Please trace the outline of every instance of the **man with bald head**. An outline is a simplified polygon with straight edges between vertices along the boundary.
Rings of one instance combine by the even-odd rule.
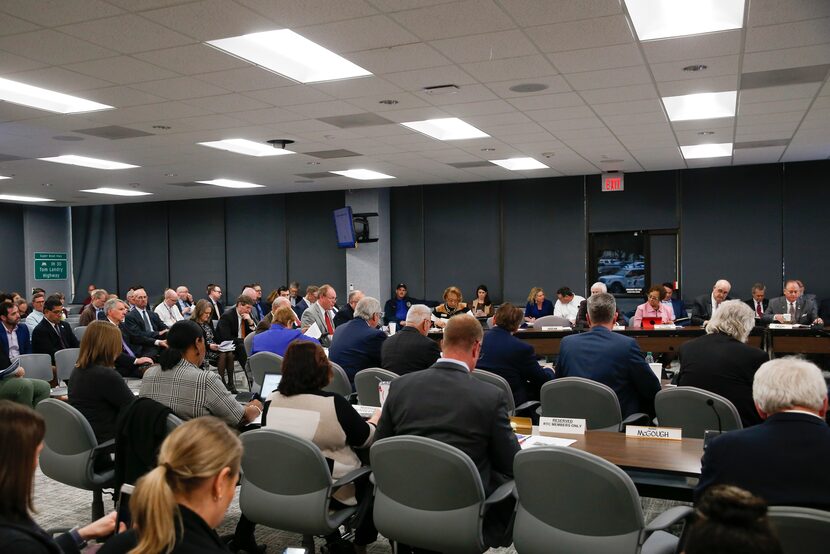
[[[702,295],[696,298],[692,307],[693,314],[691,318],[692,325],[704,325],[711,319],[712,315],[721,303],[732,299],[728,296],[731,289],[731,284],[726,279],[720,279],[714,285],[711,293]]]
[[[189,318],[192,312],[193,306],[193,299],[187,286],[182,285],[182,286],[177,287],[176,292],[178,297],[177,304],[180,312],[184,318]]]
[[[164,294],[164,298],[162,302],[157,305],[154,311],[155,313],[167,327],[172,327],[175,323],[184,319],[178,307],[178,303],[179,295],[172,289],[167,289]]]

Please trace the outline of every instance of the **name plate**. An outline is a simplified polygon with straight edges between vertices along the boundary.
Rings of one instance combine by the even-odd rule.
[[[675,330],[676,326],[673,324],[655,324],[654,327],[655,330]]]
[[[572,331],[571,327],[563,326],[542,326],[541,330],[544,331]]]
[[[539,430],[540,434],[549,433],[584,434],[586,430],[586,419],[570,418],[540,417]]]
[[[678,428],[659,427],[637,426],[628,425],[626,428],[626,436],[636,438],[663,440],[682,440],[682,429]]]
[[[789,323],[791,324],[774,323],[770,323],[769,326],[770,329],[792,329],[797,326],[796,325]]]

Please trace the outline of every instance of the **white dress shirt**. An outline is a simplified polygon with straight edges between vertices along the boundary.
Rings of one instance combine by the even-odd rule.
[[[555,305],[553,315],[555,316],[564,318],[573,323],[575,322],[580,303],[585,299],[578,295],[574,295],[573,299],[569,302],[565,304],[558,300]]]
[[[29,330],[30,336],[31,336],[35,328],[40,322],[44,317],[44,315],[41,311],[33,310],[31,314],[29,314],[25,320],[25,324]]]
[[[17,326],[10,330],[4,324],[3,326],[7,334],[8,346],[8,356],[11,362],[14,362],[20,355],[20,348],[17,335]]]
[[[164,324],[170,327],[177,322],[184,319],[176,303],[171,307],[164,302],[162,302],[155,308],[154,312],[157,314]]]

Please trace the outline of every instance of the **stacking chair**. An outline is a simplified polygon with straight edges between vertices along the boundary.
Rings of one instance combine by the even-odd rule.
[[[252,356],[253,340],[255,333],[248,333],[243,341],[245,351],[248,357]]]
[[[114,450],[114,441],[108,441],[99,445],[91,427],[83,415],[68,403],[54,399],[45,399],[36,406],[36,410],[45,420],[46,431],[43,449],[40,456],[40,467],[47,477],[64,484],[93,492],[92,521],[104,516],[103,497],[103,489],[114,487],[114,466],[108,463],[96,464],[98,460],[108,456]],[[96,470],[96,465],[106,468]]]
[[[271,352],[258,352],[247,359],[248,368],[253,379],[254,385],[252,392],[258,392],[262,385],[263,377],[266,372],[281,372],[283,358],[280,356]]]
[[[550,315],[548,316],[544,316],[535,320],[533,324],[533,328],[540,330],[544,326],[550,326],[573,327],[568,319],[557,316]]]
[[[695,438],[703,438],[706,430],[717,430],[726,431],[742,429],[742,422],[739,414],[732,402],[721,396],[699,388],[683,386],[670,388],[659,391],[655,398],[655,405],[656,417],[660,426],[682,428],[684,437]]]
[[[330,361],[332,377],[330,382],[327,386],[323,388],[324,391],[336,393],[348,399],[352,396],[352,388],[344,369],[338,364]]]
[[[331,495],[339,488],[371,472],[369,468],[359,468],[333,483],[329,468],[320,450],[312,442],[284,432],[265,428],[244,433],[240,436],[244,448],[242,462],[242,480],[239,499],[240,508],[244,516],[253,522],[277,529],[309,536],[329,536],[359,511],[359,505],[338,509],[330,504]]]
[[[25,369],[25,377],[32,379],[38,379],[46,381],[52,381],[54,377],[52,370],[52,364],[49,354],[40,354],[24,354],[19,356],[20,366]]]
[[[830,512],[815,509],[785,506],[773,506],[768,509],[768,516],[777,533],[785,554],[822,554],[827,552],[828,547],[827,543],[830,536]]]
[[[355,388],[357,392],[358,402],[361,405],[381,407],[378,388],[378,383],[384,381],[392,381],[400,376],[396,373],[380,368],[367,368],[356,373],[354,378]]]
[[[514,416],[519,411],[535,407],[539,405],[540,401],[527,401],[516,407],[512,391],[507,381],[499,375],[488,371],[476,368],[470,375],[480,380],[491,384],[499,388],[505,392],[507,396],[508,410],[508,416]]]
[[[470,458],[461,450],[442,442],[420,436],[397,436],[378,441],[371,447],[370,455],[375,487],[374,522],[379,532],[388,539],[415,547],[441,552],[464,553],[480,553],[488,549],[483,532],[484,516],[491,506],[512,496],[514,488],[512,481],[504,484],[486,498],[478,470]]]
[[[80,343],[81,340],[82,341],[84,333],[85,333],[87,326],[76,326],[73,330],[73,332]]]
[[[60,350],[55,353],[55,359],[57,371],[57,381],[62,382],[68,381],[77,361],[79,354],[79,348],[68,348],[66,349]]]
[[[512,539],[516,550],[523,554],[566,552],[595,553],[674,553],[679,538],[662,530],[691,516],[693,509],[688,506],[673,507],[645,525],[639,496],[631,478],[617,466],[595,455],[575,449],[562,447],[536,447],[518,453],[514,460],[514,472],[518,501]]]
[[[564,377],[545,383],[540,391],[541,407],[538,411],[542,417],[585,418],[587,430],[624,431],[625,425],[637,423],[646,425],[649,421],[648,415],[639,413],[632,414],[623,420],[618,399],[614,390],[604,384],[588,379],[577,377]]]

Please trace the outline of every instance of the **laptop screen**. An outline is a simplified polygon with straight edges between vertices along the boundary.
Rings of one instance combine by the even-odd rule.
[[[264,376],[260,394],[264,399],[269,395],[275,390],[276,390],[281,380],[282,376],[280,373],[265,373]]]
[[[657,325],[662,324],[662,317],[642,317],[642,327],[645,329],[654,329],[654,327],[657,323]]]

